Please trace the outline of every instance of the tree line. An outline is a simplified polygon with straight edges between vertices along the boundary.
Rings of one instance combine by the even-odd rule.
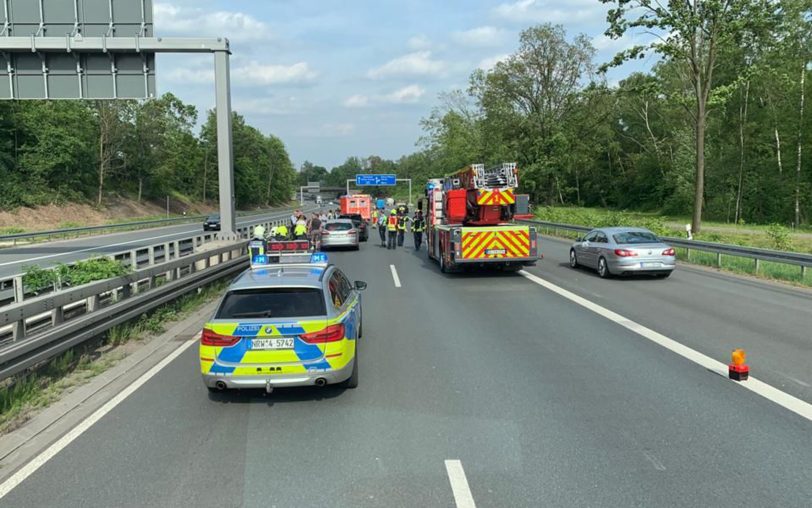
[[[606,35],[615,39],[634,33],[652,42],[623,49],[611,62],[598,62],[591,39],[584,35],[569,36],[560,25],[543,24],[522,31],[517,50],[490,70],[473,70],[467,89],[440,94],[440,104],[422,122],[424,134],[418,143],[419,150],[396,161],[382,161],[379,157],[351,158],[325,175],[330,182],[342,185],[349,166],[372,172],[392,172],[419,180],[442,176],[473,162],[517,161],[521,166],[520,186],[537,204],[594,206],[662,212],[671,215],[691,215],[695,232],[700,230],[702,217],[731,222],[808,224],[812,213],[812,139],[812,116],[808,99],[812,66],[812,4],[807,0],[707,0],[688,2],[652,2],[648,0],[595,0],[614,5],[608,14]],[[635,72],[617,83],[608,84],[605,70],[653,54],[658,61],[649,72]]]
[[[90,202],[101,205],[111,192],[139,200],[160,199],[170,196],[215,203],[218,198],[218,186],[215,114],[211,110],[200,129],[196,129],[198,118],[197,110],[171,94],[166,94],[156,100],[140,101],[0,101],[0,208],[5,209],[71,201]],[[236,205],[239,209],[289,202],[294,190],[296,175],[285,146],[278,137],[265,135],[245,122],[243,116],[233,113],[233,137]]]

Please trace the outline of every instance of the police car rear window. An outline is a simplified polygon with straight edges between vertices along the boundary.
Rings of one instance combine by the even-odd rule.
[[[218,311],[216,319],[284,318],[307,316],[319,316],[326,315],[326,308],[321,289],[311,288],[263,288],[234,291],[228,293]]]

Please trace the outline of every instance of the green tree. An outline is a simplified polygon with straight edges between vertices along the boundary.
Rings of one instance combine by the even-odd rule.
[[[665,3],[654,0],[600,0],[601,2],[614,4],[615,8],[609,10],[607,17],[609,25],[605,35],[617,39],[629,32],[639,31],[656,35],[656,40],[646,45],[638,45],[617,54],[610,65],[618,65],[628,60],[643,57],[647,51],[656,52],[678,64],[686,88],[691,91],[684,92],[686,110],[692,119],[695,133],[695,186],[692,227],[697,234],[701,229],[702,214],[705,195],[705,153],[706,131],[710,105],[714,102],[713,92],[715,87],[714,74],[717,68],[720,48],[734,44],[746,35],[759,33],[770,14],[770,4],[761,0],[670,0]],[[719,90],[721,96],[726,90]]]

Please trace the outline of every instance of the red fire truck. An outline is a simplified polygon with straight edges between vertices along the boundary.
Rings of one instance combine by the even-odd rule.
[[[534,265],[538,258],[537,232],[534,227],[513,223],[516,203],[515,190],[518,185],[518,172],[516,163],[506,163],[493,168],[487,168],[482,164],[472,164],[442,179],[430,179],[427,188],[426,232],[429,257],[438,261],[442,272],[456,271],[466,266],[477,267],[493,266],[512,271]]]
[[[343,195],[339,200],[341,214],[360,214],[364,220],[370,221],[373,201],[370,195],[363,194]]]

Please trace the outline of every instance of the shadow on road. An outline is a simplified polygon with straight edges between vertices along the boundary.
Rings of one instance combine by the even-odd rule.
[[[271,394],[267,394],[264,389],[252,389],[228,390],[221,392],[208,392],[211,401],[223,404],[265,404],[270,407],[278,403],[297,403],[309,401],[319,401],[333,399],[342,395],[348,389],[335,385],[320,388],[316,387],[276,388]]]

